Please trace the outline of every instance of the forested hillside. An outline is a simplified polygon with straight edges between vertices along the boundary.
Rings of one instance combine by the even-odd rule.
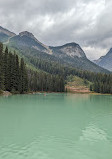
[[[8,43],[9,46],[13,48],[18,50],[25,58],[29,59],[29,57],[33,59],[42,59],[53,62],[55,61],[56,62],[59,64],[65,65],[84,70],[92,71],[93,72],[97,72],[108,73],[109,71],[95,64],[88,59],[87,58],[84,52],[78,44],[74,43],[69,43],[62,46],[54,47],[50,47],[43,44],[36,39],[31,33],[27,32],[23,32],[11,38],[10,39]],[[32,61],[30,61],[31,63],[32,65]]]
[[[16,54],[12,54],[11,52],[8,52],[8,48],[6,46],[5,52],[3,52],[3,45],[4,44],[0,43],[0,90],[6,90],[12,92],[17,92],[21,93],[29,91],[28,90],[28,80],[26,68],[24,62],[23,58],[22,60],[21,58],[20,63],[18,57]]]
[[[67,76],[71,75],[75,75],[83,79],[85,79],[93,83],[92,85],[91,83],[90,90],[92,91],[100,93],[110,93],[111,95],[112,91],[112,74],[96,73],[88,71],[80,70],[73,67],[68,66],[68,67],[58,63],[50,61],[37,58],[31,58],[29,55],[29,59],[35,67],[41,69],[39,70],[44,70],[44,71],[49,73],[51,74],[58,75],[62,75],[66,81],[67,77]]]
[[[3,91],[8,91],[14,93],[25,93],[29,91],[48,91],[59,92],[63,92],[64,90],[64,79],[60,76],[57,75],[53,75],[43,72],[38,73],[33,71],[28,68],[27,69],[23,59],[22,57],[21,59],[15,54],[17,53],[13,53],[9,52],[7,46],[4,52],[3,49],[3,45],[4,44],[0,43],[0,90]]]
[[[14,93],[25,93],[31,91],[36,91],[57,92],[64,92],[67,79],[68,76],[73,75],[77,76],[83,79],[84,81],[87,80],[91,82],[90,89],[92,91],[100,93],[112,93],[112,74],[96,73],[88,71],[80,70],[73,67],[60,64],[55,61],[46,60],[41,58],[32,58],[32,56],[27,56],[27,57],[31,63],[32,63],[35,68],[35,70],[38,69],[41,71],[35,71],[28,67],[27,68],[25,62],[24,64],[24,59],[19,57],[16,53],[11,53],[6,46],[5,51],[3,49],[3,45],[4,44],[0,43],[0,90],[8,91]]]

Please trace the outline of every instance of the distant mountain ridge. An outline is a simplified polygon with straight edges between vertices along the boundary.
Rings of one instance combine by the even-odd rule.
[[[95,64],[89,60],[87,59],[86,55],[80,46],[74,42],[66,44],[62,46],[52,47],[53,46],[48,46],[44,44],[37,40],[33,34],[27,31],[24,31],[18,34],[17,36],[16,34],[11,32],[6,29],[1,28],[0,41],[12,48],[16,49],[19,52],[25,57],[28,59],[38,58],[45,61],[51,62],[55,62],[63,65],[74,67],[79,69],[86,70],[94,72],[108,72],[108,71]],[[2,35],[3,33],[5,37],[3,41],[1,40],[3,36]],[[29,61],[32,62],[32,60]]]
[[[112,71],[112,48],[111,48],[108,53],[104,56],[100,57],[99,59],[94,61],[96,64],[110,71]]]
[[[16,35],[16,34],[0,26],[0,40],[1,42],[5,42],[9,40],[7,39]]]
[[[0,33],[3,33],[10,37],[17,35],[16,34],[0,26]]]

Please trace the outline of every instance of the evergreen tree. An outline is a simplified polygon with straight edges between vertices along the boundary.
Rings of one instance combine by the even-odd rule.
[[[4,90],[4,76],[3,63],[3,45],[4,44],[0,43],[0,90]]]
[[[4,82],[5,90],[7,90],[8,86],[8,48],[6,47],[4,55],[4,62],[3,60],[4,64]]]
[[[28,91],[28,86],[27,73],[26,69],[23,58],[22,57],[20,64],[20,77],[19,90],[20,93],[23,93]]]
[[[15,90],[18,91],[19,91],[19,84],[20,80],[19,82],[20,78],[20,71],[19,64],[19,60],[17,55],[15,55],[15,74],[16,78],[15,85]]]

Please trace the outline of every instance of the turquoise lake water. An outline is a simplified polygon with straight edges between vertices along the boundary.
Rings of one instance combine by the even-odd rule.
[[[6,97],[0,97],[0,159],[112,159],[112,96],[108,95],[101,95],[67,94],[59,94],[51,93],[53,94],[21,95],[17,95]]]

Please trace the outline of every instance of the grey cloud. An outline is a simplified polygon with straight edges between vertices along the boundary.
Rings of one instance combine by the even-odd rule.
[[[111,8],[112,4],[112,0],[93,0],[55,0],[0,0],[0,14],[1,16],[0,21],[0,25],[7,28],[12,31],[18,33],[24,30],[27,30],[33,33],[37,38],[39,40],[43,42],[48,45],[61,45],[65,43],[74,41],[80,44],[86,52],[88,57],[92,59],[97,58],[105,53],[112,45],[111,41],[112,39],[112,22],[111,24],[112,12]]]

